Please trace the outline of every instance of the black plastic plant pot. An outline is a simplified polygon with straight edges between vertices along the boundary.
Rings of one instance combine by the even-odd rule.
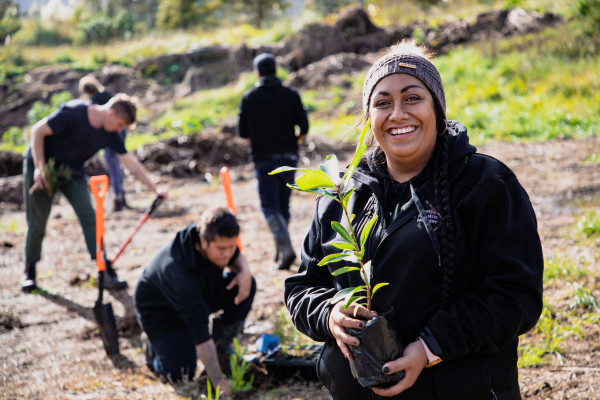
[[[316,372],[316,363],[323,346],[317,343],[312,345],[279,345],[270,352],[263,358],[262,362],[271,376],[281,379],[285,379],[297,376],[309,381],[314,381],[318,380]]]
[[[375,387],[385,387],[393,385],[404,377],[405,372],[401,371],[391,374],[384,374],[381,367],[387,362],[397,359],[403,354],[403,350],[398,343],[396,332],[391,328],[389,320],[394,321],[394,313],[392,308],[386,312],[378,315],[374,318],[368,321],[363,329],[346,329],[350,334],[360,340],[360,346],[349,346],[353,359],[350,363],[351,370],[354,377],[358,381],[360,385],[366,388]]]

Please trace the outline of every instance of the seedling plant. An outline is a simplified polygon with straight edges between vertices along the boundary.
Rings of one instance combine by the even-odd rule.
[[[230,362],[231,376],[230,380],[231,384],[231,392],[233,393],[247,391],[251,389],[254,381],[254,375],[251,376],[249,381],[245,381],[244,377],[251,368],[251,364],[244,359],[247,349],[241,347],[237,338],[233,338],[233,343],[235,352],[230,356]]]
[[[271,172],[273,174],[289,171],[301,171],[302,175],[296,178],[295,184],[287,185],[294,190],[329,197],[340,203],[343,209],[343,219],[346,223],[346,227],[339,221],[332,221],[331,226],[340,236],[342,240],[334,241],[330,244],[342,251],[324,257],[317,265],[321,266],[342,261],[352,264],[341,267],[333,271],[331,275],[336,276],[353,271],[358,271],[364,284],[354,287],[345,288],[341,290],[330,300],[332,304],[344,299],[344,309],[355,303],[361,304],[371,311],[371,302],[374,295],[379,289],[387,285],[387,282],[382,282],[375,285],[371,282],[372,272],[371,261],[363,262],[365,246],[370,233],[377,220],[378,216],[373,216],[367,223],[358,237],[352,226],[355,215],[350,215],[347,206],[354,189],[352,177],[363,155],[367,149],[366,137],[370,124],[369,119],[361,132],[351,163],[340,179],[340,166],[335,155],[328,155],[320,165],[318,169],[298,168],[283,166]]]
[[[54,158],[50,158],[46,165],[46,170],[44,176],[47,182],[46,191],[50,197],[55,190],[55,186],[64,181],[70,180],[72,176],[72,172],[70,168],[64,165],[60,165],[58,168],[55,166],[55,162]],[[44,189],[35,182],[29,190],[29,194],[31,195],[39,191]]]

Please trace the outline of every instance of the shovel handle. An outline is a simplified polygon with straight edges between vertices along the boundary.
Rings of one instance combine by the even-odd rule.
[[[151,206],[149,206],[142,217],[134,228],[132,232],[119,248],[114,256],[111,261],[113,263],[117,260],[122,253],[132,240],[133,237],[141,227],[149,218],[156,208],[160,205],[163,200],[163,196],[160,195],[156,197]]]
[[[220,176],[223,186],[228,207],[232,213],[236,214],[236,210],[233,198],[231,186],[231,181],[228,167],[225,166],[220,169]],[[237,245],[240,251],[242,251],[242,245],[240,236],[238,236],[237,241]]]
[[[102,247],[104,232],[104,199],[108,190],[109,184],[109,180],[107,175],[102,175],[98,176],[91,176],[89,182],[91,191],[96,201],[96,260],[98,271],[104,271],[106,267]]]

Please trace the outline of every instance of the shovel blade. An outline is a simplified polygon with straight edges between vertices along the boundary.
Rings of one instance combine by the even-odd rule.
[[[94,315],[99,328],[104,347],[107,355],[119,354],[118,334],[115,317],[111,303],[104,304],[96,302],[96,303],[93,309]]]

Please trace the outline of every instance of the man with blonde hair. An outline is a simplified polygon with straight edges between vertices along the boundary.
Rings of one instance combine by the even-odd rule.
[[[102,148],[109,147],[117,152],[120,161],[132,174],[150,190],[166,198],[167,192],[159,190],[154,184],[139,161],[126,150],[124,143],[117,133],[136,122],[137,107],[133,100],[125,94],[118,94],[103,106],[93,104],[85,100],[72,100],[63,104],[51,114],[38,122],[31,129],[31,140],[23,161],[24,191],[24,199],[28,226],[25,247],[25,269],[21,287],[24,292],[29,292],[37,288],[36,277],[36,264],[41,258],[42,243],[54,196],[58,191],[62,192],[75,211],[83,231],[87,249],[93,261],[96,257],[95,211],[91,201],[89,185],[84,169],[84,163]],[[114,270],[107,265],[105,277],[105,286],[110,289],[121,289],[127,286],[126,282],[119,280]],[[54,172],[62,170],[70,172],[59,179],[52,176]],[[55,171],[50,171],[49,164],[51,159]]]
[[[110,185],[113,195],[114,204],[113,211],[118,212],[124,208],[128,208],[125,198],[124,181],[124,174],[119,161],[118,154],[110,147],[106,147],[103,152],[103,156],[106,169],[108,173]],[[105,88],[98,80],[97,78],[90,74],[85,76],[80,79],[78,87],[81,99],[89,99],[93,104],[104,105],[113,97],[113,93]],[[118,132],[124,143],[127,135],[127,128]]]

